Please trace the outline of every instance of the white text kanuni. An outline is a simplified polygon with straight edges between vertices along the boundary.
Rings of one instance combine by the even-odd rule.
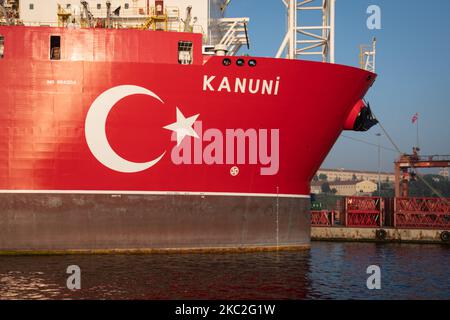
[[[250,79],[244,78],[230,78],[226,77],[218,78],[216,76],[212,76],[204,75],[203,84],[203,91],[216,92],[240,93],[245,94],[245,93],[267,95],[278,95],[280,87],[280,77],[278,77],[274,80]]]
[[[224,132],[218,129],[209,128],[203,132],[202,121],[196,121],[193,128],[199,137],[187,137],[178,145],[173,148],[171,154],[172,162],[176,165],[239,165],[260,165],[260,174],[269,176],[276,175],[279,170],[279,153],[280,129],[246,129],[226,129]],[[177,142],[177,136],[174,132],[172,136],[171,140]]]

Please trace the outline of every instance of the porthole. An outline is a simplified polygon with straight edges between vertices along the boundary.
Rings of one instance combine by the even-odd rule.
[[[226,66],[230,66],[232,63],[231,59],[227,58],[226,57],[223,61],[223,65]]]
[[[253,60],[249,60],[248,65],[251,67],[255,67],[257,64],[256,60],[252,59]]]

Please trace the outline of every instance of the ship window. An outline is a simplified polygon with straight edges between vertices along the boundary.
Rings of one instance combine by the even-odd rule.
[[[50,59],[53,60],[60,60],[61,58],[61,37],[59,36],[51,36],[50,39]]]
[[[129,3],[125,3],[124,7],[125,9],[129,9]]]
[[[3,59],[4,55],[4,36],[0,35],[0,59]]]
[[[29,5],[29,10],[34,10],[34,5],[35,4],[31,3]]]
[[[101,8],[101,4],[97,4],[97,9],[100,10]]]
[[[193,52],[193,43],[189,41],[179,41],[178,46],[178,62],[183,65],[188,65],[193,63],[193,56],[192,58]]]

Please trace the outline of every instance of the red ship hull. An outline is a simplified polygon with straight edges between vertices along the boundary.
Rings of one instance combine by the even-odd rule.
[[[342,131],[355,105],[364,96],[376,76],[363,70],[337,65],[293,60],[243,57],[245,66],[237,66],[237,57],[228,57],[232,64],[226,67],[221,56],[204,60],[201,54],[201,35],[124,30],[71,30],[46,28],[0,27],[0,35],[5,36],[5,56],[0,61],[1,84],[0,89],[0,170],[1,224],[0,246],[1,250],[140,249],[301,246],[309,244],[309,183]],[[193,65],[178,64],[177,44],[180,40],[193,42]],[[56,33],[62,38],[61,61],[49,61],[48,38]],[[255,68],[248,65],[250,58],[256,61]]]

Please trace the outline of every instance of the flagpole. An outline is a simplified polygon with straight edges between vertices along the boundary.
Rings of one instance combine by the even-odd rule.
[[[420,122],[419,116],[416,122],[417,127],[416,125],[417,133],[416,131],[417,137],[417,148],[420,149],[419,140],[419,120]]]

